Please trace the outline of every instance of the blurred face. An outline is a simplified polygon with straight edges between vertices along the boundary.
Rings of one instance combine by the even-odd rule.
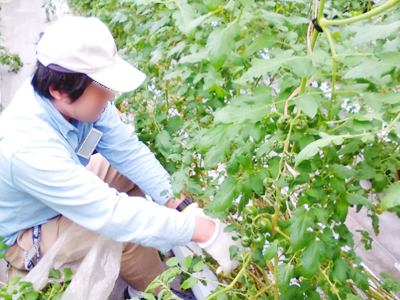
[[[94,80],[86,89],[82,95],[72,104],[73,112],[73,118],[82,122],[87,123],[92,123],[97,121],[105,110],[107,106],[108,102],[114,100],[114,91],[107,88],[103,86],[95,81]]]
[[[97,121],[105,110],[109,101],[114,101],[114,91],[103,86],[95,81],[92,81],[81,96],[76,101],[72,101],[67,94],[54,90],[50,88],[50,92],[54,99],[52,101],[54,105],[70,123],[72,118],[85,123],[93,123]]]

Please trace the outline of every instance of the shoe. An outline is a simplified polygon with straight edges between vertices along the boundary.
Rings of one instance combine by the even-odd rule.
[[[184,294],[171,288],[171,290],[175,295],[184,300],[198,300],[193,296],[189,296],[191,295]],[[124,299],[129,300],[131,299],[131,296],[129,294],[128,287],[126,287],[124,291]],[[145,298],[141,298],[139,299],[143,299]]]
[[[124,291],[124,299],[127,300],[131,299],[132,298],[129,293],[128,288],[127,286]],[[139,298],[142,299],[144,298]]]

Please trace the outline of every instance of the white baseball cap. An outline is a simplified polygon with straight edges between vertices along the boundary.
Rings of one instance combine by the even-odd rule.
[[[46,29],[37,46],[37,59],[45,66],[57,71],[72,73],[83,73],[95,81],[115,91],[124,92],[128,92],[136,89],[144,82],[146,75],[118,56],[115,42],[111,33],[105,24],[97,18],[92,17],[67,16],[54,23]]]

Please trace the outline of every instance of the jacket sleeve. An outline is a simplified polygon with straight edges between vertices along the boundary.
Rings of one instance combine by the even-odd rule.
[[[99,120],[94,125],[94,127],[104,133],[96,149],[108,160],[113,167],[141,188],[143,192],[151,196],[153,200],[162,205],[165,205],[167,201],[173,197],[169,174],[160,163],[155,156],[143,142],[139,141],[137,136],[133,134],[128,125],[122,122],[114,105],[110,102]]]
[[[41,144],[32,145],[13,154],[11,161],[11,171],[13,184],[18,188],[26,192],[61,214],[87,229],[97,232],[112,239],[122,242],[135,242],[145,246],[157,248],[162,251],[166,251],[177,245],[186,245],[191,239],[194,233],[195,225],[194,217],[177,211],[147,200],[141,197],[131,197],[110,187],[94,174],[87,170],[80,164],[75,162],[64,146],[56,142],[47,144],[45,150]]]

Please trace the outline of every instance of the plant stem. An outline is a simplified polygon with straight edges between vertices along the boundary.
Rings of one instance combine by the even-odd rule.
[[[275,212],[272,218],[272,226],[273,230],[272,235],[275,236],[277,232],[275,228],[278,228],[278,220],[280,211],[281,201],[281,196],[280,191],[278,188],[276,191],[277,195],[276,200],[276,207]],[[274,276],[274,282],[275,286],[274,291],[274,298],[275,300],[279,300],[279,294],[277,284],[277,271],[279,260],[277,253],[274,258],[274,266],[273,270]],[[289,132],[288,137],[290,134],[290,129]],[[294,122],[292,122],[291,127],[293,123]]]
[[[300,97],[304,92],[306,87],[307,79],[306,77],[302,77],[301,82],[299,94]]]
[[[382,5],[366,13],[353,17],[347,19],[337,20],[328,20],[322,17],[321,20],[319,17],[318,22],[321,27],[323,27],[321,26],[327,27],[335,25],[347,25],[352,23],[370,18],[394,6],[399,3],[400,3],[400,0],[389,0],[389,1]],[[322,3],[324,1],[321,1],[321,5]]]
[[[312,49],[314,48],[316,41],[317,38],[319,33],[318,31],[314,30],[313,35],[311,39],[311,45]]]
[[[243,265],[241,269],[237,275],[231,283],[226,287],[214,293],[208,297],[203,300],[209,300],[214,298],[218,295],[226,292],[233,288],[234,286],[243,274],[245,272],[246,268],[249,263],[251,259],[251,255],[250,254],[246,254],[245,259]]]
[[[383,131],[388,131],[388,132],[395,126],[397,122],[400,118],[400,112],[396,117],[387,127],[382,130]]]
[[[257,299],[257,297],[261,295],[271,288],[273,285],[274,287],[274,283],[272,283],[266,287],[262,289],[256,294],[255,299]]]
[[[284,237],[286,238],[284,239],[290,240],[290,237],[287,235],[282,231],[281,231],[279,227],[276,227],[274,228],[276,232],[280,234]]]
[[[323,17],[323,13],[325,2],[325,0],[320,0],[320,2],[317,18],[318,22],[319,24],[319,22]]]
[[[219,285],[223,287],[227,287],[228,285],[215,281],[204,278],[199,277],[195,276],[192,274],[188,272],[182,268],[178,266],[179,269],[184,273],[190,276],[191,277],[195,278],[199,280],[202,280],[212,283]]]
[[[323,271],[321,267],[319,267],[320,272],[322,273],[328,282],[331,287],[332,291],[336,294],[339,300],[341,300],[341,298],[336,287],[332,283],[327,275],[324,270]]]
[[[274,270],[273,268],[274,276],[274,282],[273,282],[275,286],[274,291],[274,298],[275,300],[279,300],[279,296],[277,284],[277,269],[279,261],[278,255],[275,255],[274,260]]]
[[[170,288],[171,287],[169,287],[161,280],[159,280],[159,282],[164,288],[172,293],[173,293]],[[183,300],[183,299],[177,296],[174,296],[178,298],[176,299],[179,299]]]
[[[240,12],[237,22],[239,24],[242,14],[244,6],[242,5],[240,9]]]
[[[331,107],[334,99],[335,93],[336,70],[336,68],[337,54],[334,46],[332,37],[329,29],[324,26],[320,25],[327,38],[329,43],[332,55],[333,62],[332,65],[332,75],[331,92],[331,96],[328,111],[328,120],[330,119],[331,111]]]

